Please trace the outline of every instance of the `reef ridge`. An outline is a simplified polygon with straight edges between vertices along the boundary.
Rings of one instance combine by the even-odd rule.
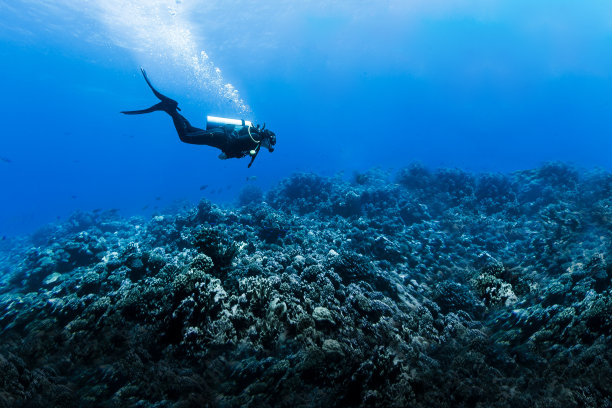
[[[144,218],[121,218],[115,211],[77,212],[64,222],[48,225],[29,237],[14,240],[0,254],[0,407],[419,407],[612,407],[612,174],[602,170],[580,170],[562,163],[548,163],[538,168],[506,174],[472,173],[456,169],[431,170],[415,163],[393,174],[379,169],[354,174],[351,180],[308,174],[295,174],[265,193],[250,185],[240,194],[238,206],[224,209],[204,199],[194,207]]]

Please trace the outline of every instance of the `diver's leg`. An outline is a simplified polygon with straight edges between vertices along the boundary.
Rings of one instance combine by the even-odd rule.
[[[221,127],[212,131],[208,131],[192,126],[189,121],[175,110],[173,111],[166,111],[172,118],[176,130],[181,141],[185,143],[201,145],[206,145],[217,148],[224,149],[227,142],[227,136]]]
[[[206,144],[203,138],[198,137],[206,132],[202,129],[197,128],[192,126],[187,119],[180,114],[175,110],[173,111],[166,111],[172,118],[175,128],[181,141],[192,144]]]

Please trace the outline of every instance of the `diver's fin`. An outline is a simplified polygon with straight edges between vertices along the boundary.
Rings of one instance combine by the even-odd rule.
[[[147,109],[131,111],[122,111],[121,113],[129,115],[144,114],[156,111],[163,111],[171,115],[177,111],[182,110],[178,107],[178,103],[174,100],[165,96],[157,91],[152,85],[148,78],[145,70],[141,67],[141,71],[146,82],[155,95],[161,102]]]
[[[149,108],[141,110],[127,111],[121,111],[121,113],[129,115],[143,114],[150,113],[156,111],[165,111],[167,107],[164,102],[161,102]]]
[[[163,101],[165,99],[170,99],[165,96],[157,91],[152,85],[147,75],[145,70],[141,67],[141,72],[146,82],[150,88],[157,98]]]
[[[146,82],[154,94],[160,101],[169,103],[171,105],[175,105],[176,109],[180,111],[182,109],[178,108],[178,103],[170,98],[162,94],[155,89],[152,85],[147,75],[145,70],[141,67],[141,71],[144,78]]]

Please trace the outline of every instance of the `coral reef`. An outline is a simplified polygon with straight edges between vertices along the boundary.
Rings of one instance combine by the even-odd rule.
[[[351,181],[298,173],[264,194],[254,186],[241,194],[237,208],[221,208],[204,199],[197,206],[151,217],[122,219],[113,211],[75,213],[68,221],[47,226],[30,237],[16,238],[0,249],[0,407],[81,407],[434,407],[612,407],[612,175],[603,171],[582,171],[558,162],[510,174],[476,174],[450,169],[433,170],[414,164],[392,175],[378,169],[355,175]]]

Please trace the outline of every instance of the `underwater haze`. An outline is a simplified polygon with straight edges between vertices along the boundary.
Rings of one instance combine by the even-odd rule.
[[[3,235],[25,233],[78,209],[117,208],[127,216],[184,200],[197,201],[203,196],[217,202],[234,202],[247,177],[255,176],[264,190],[297,170],[329,175],[380,166],[397,169],[414,160],[429,166],[503,172],[533,167],[550,160],[564,160],[581,166],[610,168],[611,125],[609,120],[612,64],[610,6],[606,1],[427,1],[417,0],[370,2],[311,1],[298,4],[288,1],[17,1],[2,1],[0,20],[0,73],[2,77],[0,168],[4,192],[0,224]],[[156,101],[140,76],[139,67],[146,68],[155,87],[177,101],[192,125],[204,127],[206,115],[243,118],[266,124],[279,137],[275,154],[262,153],[251,169],[246,169],[247,159],[219,161],[216,149],[180,143],[169,118],[160,112],[134,118],[120,115],[118,111],[147,108]]]
[[[0,407],[220,407],[408,407],[423,408],[502,407],[612,407],[612,52],[612,2],[600,0],[304,0],[0,0],[0,175],[3,191],[0,212]],[[248,120],[274,131],[278,142],[271,153],[262,129],[241,127],[234,135],[245,157],[220,160],[218,148],[181,142],[184,138],[220,136],[221,132],[176,134],[182,122],[172,99],[192,125],[205,129],[207,116]],[[160,111],[128,116],[120,112],[146,109],[159,102]],[[263,147],[251,167],[248,151]],[[159,93],[151,92],[141,68]]]

